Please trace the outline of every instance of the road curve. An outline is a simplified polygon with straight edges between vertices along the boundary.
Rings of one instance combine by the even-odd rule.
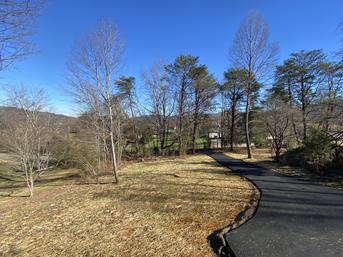
[[[258,208],[253,218],[241,226],[226,234],[226,239],[236,257],[338,257],[343,256],[343,191],[333,189],[302,179],[278,174],[253,164],[230,158],[220,152],[208,152],[207,154],[221,164],[228,167],[235,172],[253,181],[261,189],[262,195]]]

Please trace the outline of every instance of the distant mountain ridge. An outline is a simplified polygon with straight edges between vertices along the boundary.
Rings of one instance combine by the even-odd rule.
[[[0,116],[15,114],[21,112],[21,109],[19,109],[15,107],[4,106],[0,106]],[[53,112],[44,111],[43,110],[42,115],[49,115],[53,117],[58,120],[74,120],[78,118],[66,115],[53,113]]]

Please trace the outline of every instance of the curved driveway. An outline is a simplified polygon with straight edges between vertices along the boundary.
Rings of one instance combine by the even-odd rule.
[[[338,257],[343,256],[343,191],[333,189],[298,178],[278,174],[253,164],[230,158],[221,153],[211,152],[207,153],[218,162],[254,182],[263,193],[255,216],[246,223],[226,235],[227,242],[237,257],[251,257],[255,256],[274,257]]]

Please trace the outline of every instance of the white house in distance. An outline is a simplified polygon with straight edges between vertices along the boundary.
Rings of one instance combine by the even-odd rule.
[[[208,145],[210,149],[217,149],[222,147],[222,137],[220,132],[209,132],[208,135]],[[246,147],[246,144],[244,143],[240,144],[234,144],[235,147]],[[252,141],[251,146],[254,147],[255,147],[255,145]],[[268,138],[269,140],[269,137]]]
[[[212,149],[221,148],[221,133],[217,132],[209,132],[208,135],[208,140],[209,148]]]

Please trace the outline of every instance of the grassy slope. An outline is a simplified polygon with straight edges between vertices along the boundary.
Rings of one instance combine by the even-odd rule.
[[[207,243],[207,236],[215,230],[223,227],[232,221],[248,202],[252,192],[251,185],[237,176],[231,174],[226,168],[219,166],[211,159],[204,155],[195,155],[183,159],[163,160],[129,165],[120,172],[121,181],[119,185],[107,184],[79,185],[66,181],[42,184],[36,189],[36,194],[32,199],[25,197],[0,197],[0,256],[146,256],[212,256],[212,251]],[[21,196],[26,190],[18,188],[15,195]],[[104,182],[110,179],[103,177]]]

